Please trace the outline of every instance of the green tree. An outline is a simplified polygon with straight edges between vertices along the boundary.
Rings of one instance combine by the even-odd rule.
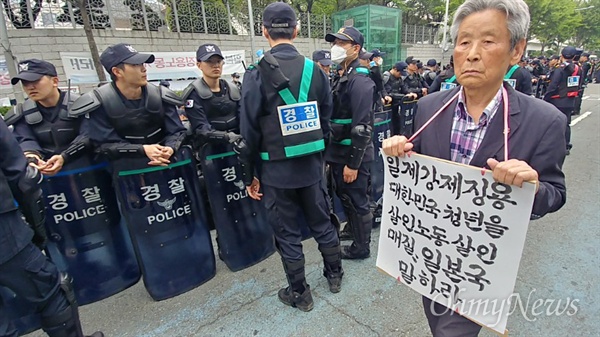
[[[582,18],[582,23],[576,30],[574,38],[575,44],[584,48],[587,50],[596,51],[600,51],[600,0],[591,0],[587,1],[578,1],[578,8],[586,8],[580,11]]]
[[[576,11],[577,7],[577,3],[572,0],[525,0],[530,8],[531,22],[529,33],[530,37],[534,37],[538,39],[542,45],[542,53],[546,47],[553,46],[559,46],[574,37],[576,30],[582,25],[582,18],[580,12]]]

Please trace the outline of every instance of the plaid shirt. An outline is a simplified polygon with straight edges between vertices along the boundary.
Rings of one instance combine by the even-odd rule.
[[[502,86],[494,98],[485,108],[479,120],[479,124],[475,124],[473,119],[468,113],[466,107],[463,88],[461,88],[454,115],[451,136],[451,160],[458,163],[469,164],[482,141],[489,125],[496,113],[502,101]]]

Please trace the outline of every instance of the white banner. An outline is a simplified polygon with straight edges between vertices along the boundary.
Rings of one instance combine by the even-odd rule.
[[[511,296],[513,292],[528,226],[535,193],[535,184],[526,182],[522,188],[506,185],[495,182],[490,171],[415,154],[402,158],[384,156],[385,176],[382,219],[377,262],[377,267],[421,294],[500,334],[505,333]]]
[[[197,68],[195,52],[154,52],[155,62],[151,64],[147,64],[147,75],[149,81],[165,79],[170,79],[174,80],[183,79],[196,78],[201,76],[201,71]],[[98,83],[99,81],[89,52],[61,52],[60,54],[63,66],[67,79],[71,79],[71,84],[94,83]],[[243,75],[245,69],[243,64],[245,52],[244,50],[222,51],[222,53],[225,58],[225,63],[223,67],[223,75],[228,75],[237,72]]]
[[[0,57],[0,89],[11,89],[12,87],[10,80],[11,80],[8,69],[6,61],[4,57]]]

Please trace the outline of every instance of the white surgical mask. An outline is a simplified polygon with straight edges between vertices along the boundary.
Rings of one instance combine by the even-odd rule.
[[[377,65],[380,66],[383,64],[383,59],[380,57],[375,60]]]
[[[346,50],[342,47],[337,45],[333,45],[331,49],[331,59],[333,63],[339,64],[345,60],[347,56]]]

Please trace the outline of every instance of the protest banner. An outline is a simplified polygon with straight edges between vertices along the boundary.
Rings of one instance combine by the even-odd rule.
[[[197,78],[201,76],[201,72],[197,67],[196,54],[194,50],[189,52],[160,52],[152,53],[155,57],[155,62],[146,65],[147,73],[147,78],[149,81],[165,79],[170,79],[174,80],[181,79]],[[98,79],[94,65],[91,56],[90,52],[61,52],[60,54],[63,66],[67,79],[70,79],[72,84],[93,83],[98,83]],[[222,53],[225,59],[222,75],[229,75],[235,72],[242,73],[246,72],[243,64],[245,52],[244,50],[235,50],[233,51],[223,51]],[[105,77],[109,78],[108,72]]]
[[[376,265],[381,270],[423,295],[500,334],[505,334],[511,296],[513,292],[526,235],[535,193],[535,184],[527,182],[521,188],[495,182],[490,171],[416,154],[402,158],[383,155],[385,166],[384,194],[379,248]]]

